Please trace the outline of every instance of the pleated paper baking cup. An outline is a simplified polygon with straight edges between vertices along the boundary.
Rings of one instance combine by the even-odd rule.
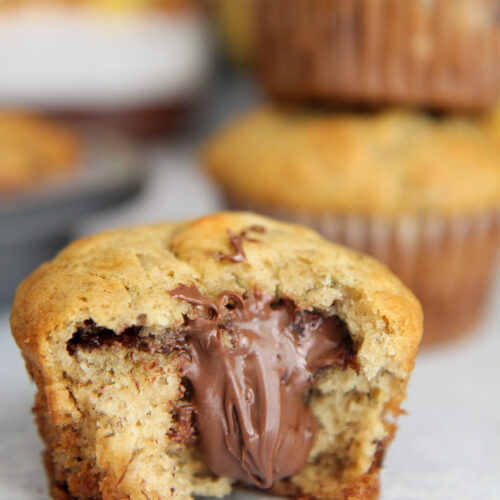
[[[415,104],[441,109],[480,109],[493,105],[500,95],[500,5],[496,0],[256,0],[256,63],[260,80],[271,95],[282,98],[370,104],[388,103]]]
[[[386,264],[415,294],[422,304],[424,312],[424,329],[423,344],[427,345],[452,339],[473,331],[480,318],[494,277],[500,243],[500,212],[492,212],[479,215],[449,217],[431,216],[402,216],[394,220],[376,216],[336,215],[330,213],[319,215],[260,206],[240,201],[228,195],[227,202],[231,209],[256,211],[283,220],[304,224],[316,230],[328,239],[371,255]]]

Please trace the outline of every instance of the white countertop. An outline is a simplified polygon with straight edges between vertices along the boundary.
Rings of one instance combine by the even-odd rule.
[[[400,418],[400,430],[388,454],[382,479],[382,500],[500,500],[500,279],[496,289],[490,301],[486,317],[476,334],[446,347],[423,351],[419,356],[409,389],[409,398],[403,405],[409,414]],[[46,498],[44,473],[40,459],[41,446],[32,423],[30,411],[34,388],[28,381],[20,355],[9,334],[8,310],[0,310],[0,500],[33,500]],[[154,150],[151,156],[151,175],[143,192],[126,206],[101,215],[95,221],[89,221],[81,231],[85,233],[108,227],[199,215],[219,209],[217,195],[208,182],[196,173],[196,155],[191,143],[172,144]],[[233,496],[238,499],[251,498],[245,492]]]

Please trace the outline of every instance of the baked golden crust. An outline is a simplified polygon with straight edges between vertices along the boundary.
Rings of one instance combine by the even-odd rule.
[[[369,114],[318,112],[272,107],[264,107],[249,113],[231,124],[208,143],[204,150],[204,159],[210,172],[230,196],[251,204],[314,213],[353,213],[394,217],[405,214],[468,214],[500,208],[500,148],[485,132],[480,121],[458,117],[431,117],[423,113],[393,110]]]
[[[72,171],[76,168],[81,146],[77,136],[68,129],[62,126],[36,116],[4,111],[0,113],[0,194],[11,194],[36,187]]]
[[[397,416],[422,333],[422,316],[419,302],[385,267],[370,258],[325,241],[311,230],[247,213],[221,213],[192,221],[118,230],[76,241],[28,277],[18,288],[11,315],[12,333],[39,388],[36,411],[40,430],[50,453],[49,465],[54,490],[82,498],[143,498],[141,493],[154,494],[156,462],[150,462],[143,435],[153,434],[161,450],[172,445],[165,433],[170,421],[167,410],[156,404],[152,418],[161,418],[161,425],[149,425],[132,411],[146,394],[140,372],[149,358],[163,375],[146,374],[154,398],[178,398],[179,378],[168,363],[161,366],[161,355],[134,355],[137,394],[133,384],[126,383],[128,354],[109,347],[96,354],[82,352],[76,360],[67,354],[67,344],[78,326],[90,318],[98,325],[119,332],[132,325],[149,324],[152,331],[179,328],[193,306],[168,294],[180,284],[193,283],[206,295],[215,297],[225,291],[246,292],[258,288],[279,297],[290,298],[300,308],[331,312],[332,308],[347,323],[358,353],[359,374],[352,369],[323,374],[310,404],[321,430],[310,456],[310,464],[289,483],[276,486],[304,497],[342,499],[375,498],[377,489],[377,446],[391,438],[394,426],[383,419],[388,411]],[[192,494],[222,495],[228,492],[228,479],[212,477],[194,455],[187,461],[177,447],[174,456],[168,455],[180,472],[195,470],[190,476],[199,482],[189,487],[184,476],[175,483],[162,477],[157,482],[172,492],[164,495],[190,499]],[[352,437],[340,435],[335,420],[342,386],[355,398],[347,405],[354,422],[361,421],[369,430],[367,440],[354,443]],[[245,241],[246,262],[236,263],[218,259],[218,255],[233,253],[227,229],[237,233],[255,224],[266,229],[258,235],[258,242]],[[121,410],[133,423],[122,436],[115,423],[111,426],[117,442],[99,434]],[[329,442],[345,440],[346,458],[341,466],[328,453]],[[161,377],[167,377],[168,384],[159,386]],[[101,359],[104,369],[93,371]],[[379,403],[366,412],[365,405]],[[106,411],[113,400],[111,416]],[[97,380],[103,374],[110,379]]]

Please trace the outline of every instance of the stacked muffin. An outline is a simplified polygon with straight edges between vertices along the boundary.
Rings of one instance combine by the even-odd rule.
[[[317,99],[323,102],[354,102],[364,104],[396,103],[411,104],[448,110],[485,108],[496,103],[500,81],[500,29],[498,25],[498,13],[499,5],[497,0],[407,0],[403,1],[383,0],[256,0],[260,33],[257,38],[260,75],[263,83],[273,96],[301,99]]]
[[[325,236],[376,256],[397,273],[416,294],[425,308],[425,343],[451,338],[471,330],[480,314],[492,277],[499,246],[500,222],[500,145],[498,139],[498,118],[488,112],[498,100],[500,88],[500,25],[495,21],[499,3],[493,0],[411,0],[399,3],[386,0],[345,1],[321,0],[255,0],[256,63],[259,80],[270,96],[279,102],[254,111],[232,124],[207,145],[204,156],[209,170],[220,183],[231,207],[246,208],[306,223],[321,231]]]

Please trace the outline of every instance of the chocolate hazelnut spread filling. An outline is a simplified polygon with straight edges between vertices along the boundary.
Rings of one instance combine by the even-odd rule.
[[[193,311],[180,329],[153,336],[140,326],[131,326],[118,333],[97,325],[90,319],[79,327],[67,344],[68,353],[73,356],[80,349],[91,350],[114,345],[160,354],[179,352],[179,367],[184,380],[189,386],[189,396],[177,409],[177,427],[166,431],[174,441],[190,445],[198,441],[206,464],[216,474],[230,477],[260,488],[267,488],[277,481],[298,473],[305,465],[316,435],[317,424],[307,403],[308,389],[322,369],[332,366],[358,368],[350,334],[344,322],[336,316],[326,317],[319,312],[298,310],[290,299],[276,299],[270,295],[256,290],[243,296],[232,292],[224,292],[215,300],[200,293],[194,285],[180,285],[169,294],[193,305]]]
[[[98,326],[94,321],[89,319],[84,322],[76,331],[67,343],[67,351],[73,357],[78,349],[91,350],[113,345],[118,344],[131,349],[136,349],[153,353],[161,353],[165,354],[180,348],[178,339],[171,336],[155,336],[145,333],[141,326],[133,326],[126,328],[118,334],[113,331],[103,327]]]
[[[256,291],[244,298],[236,293],[222,293],[216,301],[204,296],[193,286],[180,285],[171,295],[194,305],[196,313],[187,318],[183,332],[186,350],[180,361],[181,372],[190,380],[194,389],[194,402],[201,449],[207,464],[215,474],[231,477],[261,488],[267,488],[277,481],[297,473],[305,466],[316,435],[317,424],[305,400],[307,389],[321,369],[334,365],[341,367],[356,366],[351,339],[344,323],[337,316],[327,317],[315,312],[297,310],[292,301],[285,299],[277,301],[269,295]]]

